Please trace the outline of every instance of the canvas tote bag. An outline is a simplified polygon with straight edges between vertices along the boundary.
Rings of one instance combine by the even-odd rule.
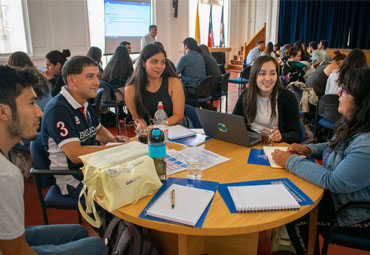
[[[128,204],[135,203],[142,197],[153,194],[155,190],[161,186],[160,180],[156,172],[153,160],[148,155],[148,150],[147,145],[134,141],[129,143],[97,152],[81,156],[80,157],[84,165],[82,169],[84,176],[83,182],[84,186],[80,194],[78,206],[82,216],[93,226],[97,228],[101,226],[101,221],[94,205],[94,197],[99,196],[109,212]],[[83,208],[80,201],[83,195],[85,197],[86,209]],[[94,218],[89,215],[92,213]]]

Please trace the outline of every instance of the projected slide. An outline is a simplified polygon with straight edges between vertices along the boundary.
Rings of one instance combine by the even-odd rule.
[[[118,46],[120,42],[125,40],[131,42],[133,51],[140,51],[140,38],[148,33],[148,29],[151,24],[151,7],[150,0],[127,0],[123,1],[115,0],[105,0],[104,5],[105,33],[106,53],[113,53],[116,47]]]

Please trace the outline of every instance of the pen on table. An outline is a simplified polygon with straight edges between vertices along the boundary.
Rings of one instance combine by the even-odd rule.
[[[172,209],[174,209],[175,205],[175,191],[174,188],[171,192],[171,199]]]

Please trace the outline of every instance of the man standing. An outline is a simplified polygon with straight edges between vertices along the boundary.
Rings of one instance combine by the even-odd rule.
[[[96,140],[103,143],[112,142],[117,142],[118,138],[113,136],[107,129],[100,124],[92,106],[88,104],[87,100],[96,97],[99,85],[97,64],[87,56],[74,56],[63,66],[62,73],[63,79],[67,85],[63,87],[60,93],[47,104],[42,121],[42,141],[45,148],[49,153],[50,165],[50,170],[67,169],[79,169],[82,165],[81,161],[78,157],[82,155],[102,150],[107,148],[107,146],[98,146]],[[83,186],[80,180],[72,176],[55,176],[57,185],[60,189],[62,194],[77,198]]]
[[[11,148],[22,139],[34,139],[37,135],[37,130],[40,124],[40,120],[42,113],[36,102],[36,95],[32,87],[36,85],[39,81],[38,76],[28,69],[24,70],[14,68],[7,66],[0,66],[0,153],[0,162],[1,166],[0,175],[0,189],[2,193],[0,197],[0,206],[1,210],[0,219],[0,254],[36,254],[40,253],[45,254],[54,254],[58,255],[65,254],[107,254],[107,249],[101,239],[97,237],[89,237],[87,232],[81,225],[57,225],[35,226],[25,228],[24,223],[24,202],[23,198],[24,190],[24,181],[20,169],[9,161],[7,155]]]
[[[155,25],[150,25],[149,28],[149,33],[143,37],[142,36],[141,43],[141,51],[146,45],[151,44],[152,44],[157,41],[156,40],[155,38],[157,34],[157,26]]]
[[[258,41],[256,47],[249,51],[246,62],[246,64],[252,65],[255,59],[259,57],[262,53],[265,46],[264,42],[262,41]]]
[[[315,41],[311,41],[309,44],[309,49],[312,54],[312,64],[314,68],[315,68],[321,64],[321,63],[325,61],[325,57],[323,53],[319,50],[318,49],[318,43]]]
[[[197,42],[192,38],[188,37],[183,41],[184,47],[184,55],[179,61],[176,69],[179,74],[181,74],[181,81],[187,92],[186,98],[195,98],[196,94],[196,89],[199,85],[200,81],[206,77],[205,64],[203,58],[200,53],[197,52],[197,47],[198,49]]]

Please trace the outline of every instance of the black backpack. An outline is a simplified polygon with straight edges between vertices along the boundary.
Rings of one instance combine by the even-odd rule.
[[[117,217],[114,217],[109,224],[104,235],[103,239],[105,243],[109,250],[109,255],[158,255],[159,253],[152,240],[148,232],[148,229],[138,226],[123,220]]]

